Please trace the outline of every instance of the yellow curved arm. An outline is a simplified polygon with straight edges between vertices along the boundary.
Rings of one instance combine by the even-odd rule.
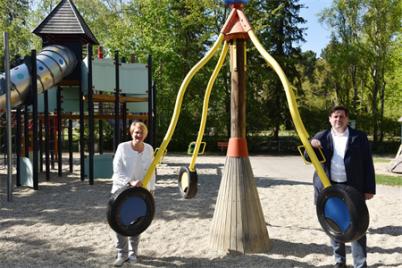
[[[142,183],[145,188],[151,179],[156,167],[163,155],[163,153],[166,149],[170,141],[176,127],[179,115],[180,115],[181,107],[184,95],[189,83],[194,76],[212,57],[216,52],[224,39],[224,35],[220,34],[211,49],[188,73],[182,83],[178,92],[175,105],[173,115],[169,127],[160,147],[146,173],[142,182]]]
[[[295,126],[297,132],[302,142],[305,147],[307,152],[318,175],[322,183],[325,188],[331,185],[329,180],[316,155],[308,139],[309,137],[307,132],[301,119],[297,106],[296,99],[285,74],[280,66],[276,61],[264,48],[259,41],[254,32],[251,29],[248,33],[251,40],[257,49],[267,62],[274,70],[278,75],[284,88],[286,95],[288,103],[291,116]]]
[[[198,154],[203,136],[204,134],[208,111],[209,100],[212,88],[219,73],[222,67],[229,48],[228,43],[225,41],[219,58],[215,68],[212,74],[208,83],[204,98],[203,105],[202,116],[195,147],[193,153],[189,168],[190,171],[193,172],[195,171],[195,164]]]

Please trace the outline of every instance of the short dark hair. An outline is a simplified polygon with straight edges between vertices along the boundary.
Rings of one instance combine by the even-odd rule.
[[[335,105],[337,106],[332,107],[329,112],[329,116],[331,116],[334,112],[339,111],[344,111],[346,116],[348,117],[349,115],[349,111],[345,106],[339,105]]]

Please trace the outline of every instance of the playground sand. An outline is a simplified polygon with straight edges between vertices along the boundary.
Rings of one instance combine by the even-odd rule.
[[[209,233],[222,171],[225,159],[223,156],[206,156],[198,158],[199,191],[195,199],[183,200],[177,189],[176,173],[179,167],[189,163],[190,158],[186,156],[170,156],[165,158],[158,170],[156,197],[156,214],[152,225],[142,234],[139,251],[139,261],[136,265],[127,263],[123,267],[239,267],[333,267],[334,262],[328,238],[322,230],[317,220],[313,203],[313,191],[311,183],[312,167],[304,165],[299,157],[250,156],[269,235],[274,247],[269,252],[256,254],[225,254],[213,252],[209,249]],[[52,171],[51,182],[41,180],[39,192],[23,187],[14,189],[13,202],[6,202],[4,170],[1,170],[0,209],[0,267],[110,267],[115,258],[114,235],[106,221],[106,206],[112,182],[107,179],[96,180],[95,185],[91,186],[79,180],[78,165],[74,174],[68,174],[66,169],[63,177],[58,178],[56,170]],[[368,202],[370,214],[370,226],[368,232],[368,266],[373,267],[402,267],[402,188],[383,186],[379,185],[374,199]],[[349,246],[348,248],[348,265],[352,264]]]

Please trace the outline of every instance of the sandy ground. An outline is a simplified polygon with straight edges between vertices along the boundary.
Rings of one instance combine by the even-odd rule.
[[[195,199],[183,200],[178,192],[176,173],[179,167],[188,165],[190,158],[186,156],[167,156],[158,169],[156,200],[156,215],[152,224],[141,236],[139,263],[135,264],[126,263],[123,267],[234,267],[332,267],[334,262],[328,238],[322,230],[316,218],[311,180],[313,170],[311,166],[305,166],[298,156],[250,156],[269,235],[273,245],[272,249],[266,253],[241,255],[216,253],[209,250],[209,232],[225,158],[224,156],[206,156],[198,158],[199,191]],[[98,179],[93,186],[79,180],[78,166],[73,174],[65,173],[60,179],[54,169],[50,183],[41,180],[39,192],[22,186],[14,190],[13,202],[6,202],[4,170],[0,182],[0,267],[110,267],[115,258],[114,235],[107,223],[105,214],[111,183],[109,179]],[[377,186],[377,196],[368,203],[370,214],[370,226],[368,230],[368,267],[402,267],[402,187]],[[348,265],[352,264],[349,246]]]

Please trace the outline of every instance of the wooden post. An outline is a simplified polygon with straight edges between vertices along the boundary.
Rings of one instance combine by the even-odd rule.
[[[250,162],[248,156],[246,133],[246,51],[245,46],[246,41],[242,39],[233,39],[230,48],[231,84],[231,136],[228,147],[227,155],[219,191],[210,234],[210,244],[211,248],[218,251],[248,253],[259,253],[266,252],[271,248],[271,244],[265,222]]]

